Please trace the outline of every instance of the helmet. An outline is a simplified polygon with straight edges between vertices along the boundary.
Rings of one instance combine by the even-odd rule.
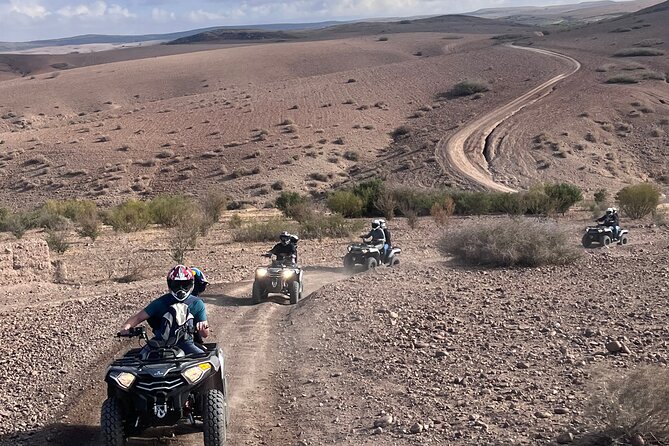
[[[387,223],[385,219],[380,219],[380,224],[382,229],[386,229],[387,227]]]
[[[606,213],[607,214],[613,214],[615,210],[614,208],[607,208]]]
[[[209,282],[204,274],[200,269],[195,267],[191,267],[190,270],[192,271],[194,278],[194,288],[192,294],[199,296],[203,292],[204,292]]]
[[[280,235],[279,238],[281,243],[285,245],[289,244],[291,240],[291,233],[290,235],[287,231],[283,231]]]
[[[613,214],[617,214],[618,212],[617,208],[612,208]]]
[[[179,301],[185,300],[193,291],[195,281],[193,273],[190,269],[183,265],[177,265],[171,269],[167,276],[167,281],[168,287],[173,297]]]
[[[299,241],[299,237],[297,235],[293,234],[291,234],[290,237],[290,242],[296,245],[297,245],[298,241]]]
[[[381,221],[377,219],[373,220],[372,219],[371,225],[372,229],[376,229],[380,227],[381,225]]]

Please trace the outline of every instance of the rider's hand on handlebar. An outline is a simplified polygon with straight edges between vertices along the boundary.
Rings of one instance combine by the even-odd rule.
[[[122,330],[118,332],[116,336],[119,337],[129,336],[130,332],[129,329],[122,329]]]

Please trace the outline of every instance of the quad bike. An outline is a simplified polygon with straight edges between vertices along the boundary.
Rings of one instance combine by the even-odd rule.
[[[628,245],[628,230],[620,229],[618,232],[617,237],[613,238],[613,227],[599,225],[597,226],[592,226],[586,227],[585,232],[582,238],[582,244],[585,248],[589,248],[596,244],[599,246],[609,246],[611,243],[616,242],[620,245]]]
[[[255,278],[252,291],[252,297],[253,303],[258,303],[266,299],[270,293],[275,294],[280,294],[288,296],[291,304],[297,304],[302,297],[303,287],[303,272],[296,264],[294,260],[291,256],[277,256],[268,267],[260,267],[255,270]],[[262,256],[271,258],[272,254],[269,253]]]
[[[377,246],[364,242],[362,243],[353,243],[348,246],[348,252],[343,259],[343,264],[346,269],[351,270],[357,265],[362,265],[365,270],[373,269],[379,265],[396,266],[400,264],[400,260],[397,256],[402,252],[401,248],[397,247],[392,247],[385,257]]]
[[[128,334],[118,334],[119,337],[137,337],[149,343],[148,347],[131,349],[122,357],[111,363],[104,378],[108,386],[107,397],[101,408],[101,445],[106,446],[123,446],[127,437],[136,435],[146,428],[175,425],[183,420],[203,429],[205,446],[221,446],[225,444],[228,415],[227,399],[228,395],[223,352],[213,343],[200,344],[205,353],[187,355],[178,347],[155,347],[148,340],[144,326],[130,329]]]

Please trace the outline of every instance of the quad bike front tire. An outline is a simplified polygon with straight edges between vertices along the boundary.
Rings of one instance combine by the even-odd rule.
[[[353,258],[354,257],[348,254],[344,256],[343,260],[343,264],[344,268],[348,271],[350,271],[354,269],[355,263]]]
[[[252,291],[252,304],[256,304],[260,303],[263,297],[263,294],[262,287],[258,281],[254,281]]]
[[[606,246],[606,247],[610,246],[611,242],[611,238],[609,236],[605,235],[604,235],[601,240],[601,242],[602,246]]]
[[[629,242],[628,236],[626,235],[622,235],[620,239],[618,243],[618,244],[623,246],[628,244]]]
[[[289,293],[290,303],[294,305],[298,303],[301,297],[301,293],[300,290],[301,286],[299,281],[295,281],[290,284]]]
[[[378,264],[375,258],[371,257],[365,260],[365,269],[368,270],[374,269],[376,268]]]
[[[224,393],[217,389],[209,389],[204,396],[203,419],[204,446],[221,446],[225,445],[226,439],[226,432],[227,408]]]
[[[585,248],[589,248],[591,247],[593,242],[592,237],[588,234],[584,234],[584,235],[582,238],[582,246]]]
[[[101,410],[101,420],[100,418],[102,446],[123,446],[125,443],[125,428],[121,406],[117,398],[111,397],[104,400]]]

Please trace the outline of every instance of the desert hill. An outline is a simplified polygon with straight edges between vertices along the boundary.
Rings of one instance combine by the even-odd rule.
[[[542,6],[528,6],[501,8],[488,8],[475,11],[469,14],[474,16],[493,19],[498,19],[502,18],[510,21],[529,25],[542,26],[557,24],[571,26],[575,24],[592,22],[619,17],[656,4],[660,0],[611,1],[602,1],[582,2],[573,4]]]

